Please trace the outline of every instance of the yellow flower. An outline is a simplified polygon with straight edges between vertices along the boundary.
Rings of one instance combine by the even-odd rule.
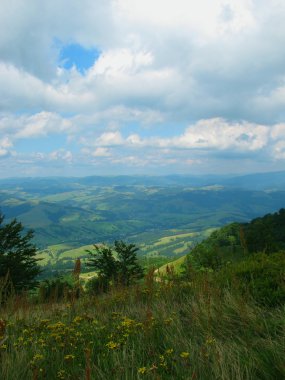
[[[144,374],[147,372],[147,368],[146,367],[142,367],[138,369],[138,373],[143,375]]]
[[[34,354],[33,361],[39,361],[43,359],[45,357],[41,354],[36,354],[35,356]]]
[[[33,358],[30,362],[30,366],[34,367],[34,366],[38,365],[37,362],[41,362],[39,361],[43,360],[44,356],[41,354],[35,354]]]
[[[210,337],[209,336],[206,340],[206,344],[208,345],[212,345],[215,344],[216,340],[214,338]]]
[[[57,378],[63,380],[64,380],[66,372],[64,371],[66,370],[59,370],[57,374]]]
[[[170,355],[173,354],[174,350],[172,349],[167,349],[165,352],[166,355]]]
[[[173,318],[167,318],[169,319],[165,319],[164,322],[167,326],[168,325],[172,323],[173,322]]]
[[[79,324],[83,319],[82,317],[78,316],[76,316],[73,321],[73,323]]]
[[[181,358],[188,358],[190,356],[189,352],[181,352],[180,355]]]
[[[119,343],[113,342],[115,341],[111,341],[107,343],[106,346],[108,348],[112,350],[119,348]]]
[[[64,356],[64,360],[69,361],[73,360],[75,357],[75,355],[69,354]]]
[[[126,317],[124,317],[123,321],[121,323],[122,326],[125,327],[129,327],[135,324],[135,321]]]

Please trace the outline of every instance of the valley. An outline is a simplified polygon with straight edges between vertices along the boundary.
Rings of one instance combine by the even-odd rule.
[[[138,245],[140,259],[149,264],[156,263],[163,264],[187,254],[196,244],[210,235],[213,230],[231,222],[245,222],[251,219],[284,207],[285,191],[282,180],[285,175],[281,173],[272,175],[272,180],[263,174],[255,177],[255,182],[249,181],[247,189],[245,185],[247,178],[195,177],[170,176],[166,177],[138,177],[134,176],[71,178],[35,178],[0,180],[0,208],[8,220],[16,218],[27,228],[34,229],[34,242],[38,248],[42,266],[48,270],[69,270],[73,268],[75,259],[79,257],[85,262],[87,257],[86,250],[92,248],[93,244],[108,243],[122,239]]]

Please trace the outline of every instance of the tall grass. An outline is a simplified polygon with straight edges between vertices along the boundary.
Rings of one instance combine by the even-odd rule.
[[[284,308],[280,307],[272,309],[259,306],[248,297],[242,296],[234,289],[221,289],[216,283],[214,275],[208,273],[192,274],[189,280],[176,279],[174,275],[159,282],[154,280],[153,272],[149,272],[143,284],[127,288],[112,289],[110,293],[90,298],[87,294],[71,302],[64,299],[61,303],[31,304],[14,298],[6,307],[2,308],[0,317],[6,324],[1,334],[8,338],[0,347],[0,378],[4,380],[43,379],[100,379],[104,380],[161,379],[189,380],[194,379],[209,380],[213,379],[238,380],[281,380],[285,378],[285,335]]]

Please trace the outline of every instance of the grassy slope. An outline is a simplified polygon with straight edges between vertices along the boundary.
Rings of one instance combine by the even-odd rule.
[[[156,283],[149,275],[142,286],[129,289],[115,289],[108,295],[94,298],[84,297],[75,302],[34,306],[23,300],[11,301],[6,310],[2,310],[2,317],[8,321],[7,333],[10,338],[1,346],[0,367],[0,378],[5,380],[58,379],[138,380],[142,379],[205,380],[219,379],[244,380],[280,380],[285,378],[284,356],[285,348],[284,310],[280,308],[270,310],[265,308],[258,307],[248,299],[232,292],[220,290],[211,277],[203,275],[191,278],[191,283],[186,281],[179,283],[164,282]]]
[[[173,267],[174,273],[179,274],[183,269],[183,264],[185,260],[185,256],[183,256],[181,257],[166,264],[165,264],[159,268],[157,273],[158,273],[161,275],[167,274],[167,267],[170,268],[171,271]]]

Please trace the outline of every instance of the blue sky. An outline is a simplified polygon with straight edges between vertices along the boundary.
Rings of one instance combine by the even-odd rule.
[[[85,71],[94,65],[95,61],[97,60],[100,55],[100,51],[95,48],[86,48],[77,43],[65,44],[61,44],[59,41],[57,44],[60,52],[59,55],[59,65],[65,69],[68,70],[72,69],[73,66],[82,74],[84,75]]]
[[[30,0],[29,5],[21,0],[2,0],[0,6],[0,178],[12,176],[131,174],[166,174],[170,173],[199,174],[242,173],[283,170],[285,166],[285,3],[278,0],[175,0],[81,0],[52,0],[41,2]]]

